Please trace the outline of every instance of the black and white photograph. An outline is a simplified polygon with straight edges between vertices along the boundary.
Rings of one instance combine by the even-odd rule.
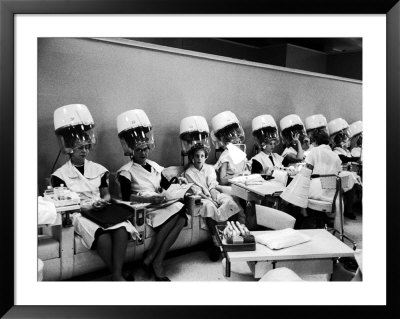
[[[38,280],[114,281],[362,281],[362,169],[363,165],[362,68],[362,38],[38,38],[38,274]]]
[[[299,14],[191,14],[171,8],[168,15],[162,10],[121,13],[116,7],[107,13],[101,6],[91,14],[62,3],[58,10],[36,11],[31,15],[15,13],[13,35],[12,50],[2,46],[2,105],[13,103],[13,110],[2,113],[2,163],[7,164],[6,149],[14,162],[13,204],[6,203],[5,224],[5,275],[10,264],[14,270],[7,277],[7,306],[14,305],[11,315],[38,309],[38,316],[48,318],[48,306],[53,307],[55,317],[66,310],[72,316],[85,317],[103,310],[99,317],[143,315],[193,311],[193,318],[205,315],[215,307],[215,315],[222,316],[224,308],[242,315],[256,306],[292,312],[303,307],[299,316],[328,305],[337,316],[347,308],[354,315],[356,306],[387,306],[394,283],[388,279],[393,237],[393,203],[389,200],[396,188],[392,183],[397,171],[387,175],[387,155],[394,151],[397,110],[392,108],[396,82],[390,73],[398,67],[398,54],[393,55],[393,39],[399,36],[389,24],[398,21],[398,3],[395,19],[386,17],[389,3],[382,9],[359,10],[351,7],[348,15],[336,10]],[[10,178],[11,169],[3,171],[5,179]],[[12,131],[14,150],[9,145]]]

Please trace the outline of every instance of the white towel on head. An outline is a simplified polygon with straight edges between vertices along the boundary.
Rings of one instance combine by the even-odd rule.
[[[255,235],[255,240],[259,243],[265,245],[271,249],[280,249],[289,247],[301,244],[310,241],[311,239],[310,237],[298,231],[291,228],[287,228],[281,230],[269,231],[265,233]]]

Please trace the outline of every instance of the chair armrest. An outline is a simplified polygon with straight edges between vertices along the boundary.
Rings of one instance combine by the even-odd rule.
[[[257,224],[271,229],[277,230],[287,228],[293,228],[296,221],[294,217],[286,213],[270,207],[255,204]]]
[[[328,177],[334,177],[338,178],[339,176],[335,174],[313,174],[312,173],[311,178],[315,178]]]
[[[199,204],[197,201],[198,197],[191,195],[186,195],[184,198],[184,202],[188,210],[189,214],[193,217],[198,216],[194,214],[196,210],[195,208],[201,206],[201,198]]]
[[[218,185],[214,188],[220,192],[228,195],[232,195],[232,188],[231,186],[219,185]]]

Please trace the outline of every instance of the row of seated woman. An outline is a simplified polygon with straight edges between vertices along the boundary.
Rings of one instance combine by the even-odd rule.
[[[88,257],[94,251],[93,258],[100,258],[111,271],[113,280],[126,280],[122,273],[122,268],[127,258],[139,259],[147,272],[153,274],[156,280],[169,281],[164,272],[163,263],[166,253],[173,249],[194,244],[209,237],[209,233],[201,231],[207,227],[213,233],[216,222],[225,221],[233,218],[245,224],[243,205],[232,197],[218,190],[218,181],[224,185],[229,184],[229,179],[247,170],[246,154],[233,145],[239,146],[243,141],[244,136],[237,123],[233,126],[226,120],[226,111],[217,122],[215,136],[225,148],[215,165],[205,164],[210,149],[207,145],[208,135],[194,134],[201,137],[198,141],[192,139],[187,143],[190,160],[184,171],[174,176],[165,174],[166,169],[148,158],[149,152],[155,145],[150,122],[143,110],[132,110],[122,113],[117,119],[118,132],[125,155],[130,155],[130,161],[116,172],[116,179],[119,185],[122,199],[126,201],[147,202],[154,204],[161,204],[167,201],[161,190],[169,187],[173,176],[180,183],[192,182],[191,192],[201,198],[201,207],[196,211],[195,205],[183,201],[170,204],[167,209],[160,207],[154,212],[146,214],[146,222],[138,224],[136,219],[132,222],[125,220],[108,227],[102,227],[87,216],[86,211],[104,210],[112,214],[115,208],[109,188],[109,171],[101,165],[86,159],[96,139],[93,131],[94,121],[85,105],[68,105],[55,110],[55,128],[63,152],[69,156],[69,160],[52,174],[51,182],[54,187],[65,185],[72,191],[78,193],[81,201],[81,213],[71,214],[73,229],[61,228],[60,275],[62,279],[79,275],[79,269],[87,270],[98,264]],[[292,135],[300,149],[298,141],[299,133]],[[234,159],[234,154],[242,157],[239,162]],[[76,243],[72,243],[68,238],[77,239]],[[130,239],[134,239],[133,248]],[[64,246],[65,238],[68,246]],[[74,122],[77,117],[80,122]],[[85,248],[90,251],[84,253]],[[274,136],[271,141],[276,141]],[[69,117],[64,115],[71,113]]]
[[[66,280],[106,268],[106,264],[99,255],[97,251],[89,248],[85,245],[82,237],[74,231],[74,227],[63,227],[60,222],[56,225],[42,226],[40,230],[38,249],[38,258],[44,262],[44,267],[43,280]],[[194,197],[186,197],[185,202],[188,212],[188,219],[185,226],[181,230],[176,240],[168,251],[172,251],[184,248],[195,246],[206,242],[210,240],[210,235],[205,224],[200,215],[199,211],[203,207],[200,205],[196,205]],[[139,241],[132,238],[128,240],[123,263],[141,262],[145,252],[153,244],[154,238],[154,230],[146,223],[136,223],[136,215],[133,219],[135,228],[143,234],[143,239]],[[121,198],[119,187],[115,180],[116,173],[110,173],[110,192],[114,198]]]

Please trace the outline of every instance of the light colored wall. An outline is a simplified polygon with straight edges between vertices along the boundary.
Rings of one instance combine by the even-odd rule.
[[[125,45],[103,42],[90,39],[60,38],[40,38],[38,42],[38,174],[39,192],[44,188],[44,178],[50,175],[51,168],[58,152],[58,145],[54,134],[53,113],[56,108],[70,103],[82,103],[88,106],[95,121],[99,143],[90,155],[90,159],[100,163],[111,171],[115,171],[129,160],[123,155],[116,129],[116,117],[128,109],[141,108],[145,110],[154,128],[156,147],[149,156],[163,166],[178,165],[180,161],[179,125],[182,118],[193,115],[205,116],[209,124],[212,117],[221,111],[230,110],[236,114],[245,130],[248,156],[252,148],[251,119],[262,114],[272,114],[277,122],[286,115],[296,113],[303,119],[312,114],[323,113],[328,121],[341,116],[350,123],[362,117],[362,85],[358,82],[316,76],[263,67],[257,64],[245,65],[232,61],[222,61]],[[64,155],[60,157],[56,169],[67,159]],[[216,160],[212,152],[208,162],[212,163]]]

